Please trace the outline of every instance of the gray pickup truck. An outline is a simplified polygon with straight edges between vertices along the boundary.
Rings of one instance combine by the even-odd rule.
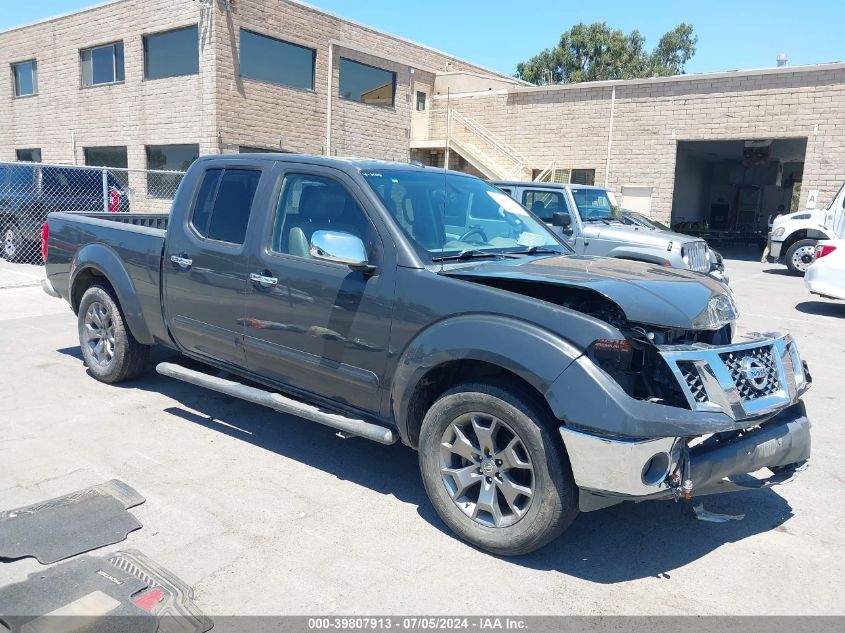
[[[158,365],[159,373],[387,444],[400,440],[418,451],[422,481],[440,518],[463,539],[504,556],[532,551],[562,533],[578,514],[628,500],[678,499],[724,491],[764,487],[790,479],[810,456],[810,425],[801,398],[811,379],[791,336],[768,334],[732,341],[737,310],[730,289],[708,276],[639,262],[577,255],[536,217],[498,189],[465,174],[403,164],[273,154],[202,157],[188,169],[169,214],[50,214],[46,231],[46,292],[66,299],[77,314],[82,353],[91,375],[105,383],[129,379],[143,372],[151,345],[167,346],[216,369],[206,373],[171,362]]]
[[[617,204],[613,192],[601,187],[587,185],[532,182],[494,181],[493,184],[521,203],[547,224],[579,254],[620,258],[646,262],[709,274],[720,281],[727,282],[723,266],[704,240],[668,230],[661,230],[628,220]]]

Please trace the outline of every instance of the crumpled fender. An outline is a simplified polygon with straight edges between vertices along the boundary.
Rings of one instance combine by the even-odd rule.
[[[408,408],[413,394],[421,379],[431,370],[450,361],[461,360],[474,360],[492,363],[519,376],[541,393],[545,393],[556,379],[582,352],[575,346],[558,335],[535,325],[511,318],[489,314],[465,314],[437,322],[420,333],[406,348],[399,359],[391,388],[391,406],[398,429],[404,442],[414,445],[416,441],[409,436],[408,424]]]
[[[140,343],[150,345],[155,342],[145,322],[136,289],[119,255],[110,247],[100,243],[93,243],[85,246],[76,253],[70,265],[69,294],[71,298],[75,295],[73,291],[79,274],[89,270],[95,270],[108,280],[115,292],[127,324],[132,334]],[[74,310],[78,310],[78,305],[72,303]]]

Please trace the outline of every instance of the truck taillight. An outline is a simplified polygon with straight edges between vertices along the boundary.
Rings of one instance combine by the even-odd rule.
[[[49,229],[49,224],[45,222],[42,226],[41,237],[41,253],[43,262],[47,263],[48,253]]]
[[[836,250],[837,247],[832,245],[817,245],[815,251],[815,258],[817,259],[825,256]]]

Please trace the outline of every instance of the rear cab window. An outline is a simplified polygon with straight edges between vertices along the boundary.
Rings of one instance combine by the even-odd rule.
[[[190,223],[196,233],[202,238],[237,245],[243,245],[254,199],[261,174],[260,170],[244,169],[209,169],[204,174],[192,212]]]

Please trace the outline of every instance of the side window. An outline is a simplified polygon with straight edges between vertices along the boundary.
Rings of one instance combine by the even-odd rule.
[[[191,220],[191,224],[200,235],[206,238],[238,245],[243,244],[249,220],[252,204],[260,178],[261,172],[253,170],[233,169],[222,170],[212,169],[206,172],[201,183]]]
[[[522,197],[522,204],[545,222],[551,222],[553,213],[561,211],[566,211],[567,209],[562,193],[555,191],[531,190],[524,190]]]
[[[356,201],[341,183],[331,178],[306,174],[287,174],[284,180],[275,218],[272,235],[271,251],[310,259],[309,249],[311,238],[316,231],[329,230],[352,234],[363,241],[371,261],[375,259],[377,236],[368,219]]]

